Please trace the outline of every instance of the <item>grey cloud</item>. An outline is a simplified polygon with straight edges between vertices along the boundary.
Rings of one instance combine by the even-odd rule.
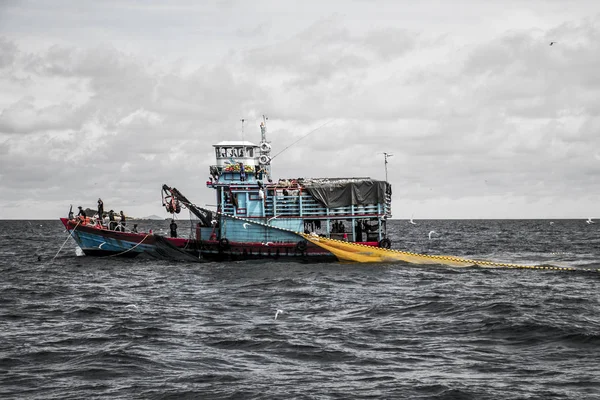
[[[71,105],[65,103],[39,108],[34,105],[32,97],[26,97],[14,103],[0,112],[0,132],[12,134],[13,133],[31,133],[41,130],[45,131],[63,129],[76,129],[82,124],[82,117],[79,113],[79,109]]]
[[[387,28],[385,29],[380,29],[368,32],[363,39],[363,44],[366,49],[374,53],[380,60],[389,61],[405,54],[412,50],[415,47],[417,39],[417,35],[406,30],[394,28]]]
[[[251,28],[241,28],[236,31],[237,36],[244,39],[259,37],[264,35],[268,32],[271,27],[271,23],[267,21],[257,24]]]
[[[232,47],[232,57],[185,69],[169,61],[158,63],[106,46],[82,49],[61,45],[36,54],[9,46],[1,80],[2,87],[15,87],[6,82],[29,75],[28,94],[41,83],[54,80],[75,85],[90,94],[73,105],[63,92],[54,99],[29,98],[22,94],[5,103],[0,111],[0,196],[6,202],[9,193],[67,204],[75,198],[93,205],[100,195],[116,207],[131,205],[133,201],[158,202],[159,184],[168,183],[182,188],[196,202],[213,202],[211,193],[201,187],[213,158],[212,143],[241,138],[239,118],[247,118],[245,140],[258,141],[257,125],[261,112],[270,115],[269,132],[275,154],[324,121],[334,120],[279,156],[273,168],[276,176],[384,176],[382,150],[396,154],[389,163],[390,177],[401,200],[424,200],[436,195],[454,199],[491,194],[545,195],[558,198],[565,189],[582,196],[597,176],[600,145],[598,115],[599,76],[595,71],[599,38],[593,21],[562,25],[551,32],[531,30],[508,33],[474,47],[466,45],[454,54],[446,49],[447,42],[425,43],[421,36],[395,27],[361,32],[347,28],[342,17],[325,18],[296,35],[269,46],[255,47],[246,52]],[[557,36],[560,46],[550,48],[546,40]],[[412,69],[403,68],[405,60]]]
[[[5,38],[0,37],[0,69],[5,68],[13,64],[16,59],[17,55],[17,46],[11,41]]]
[[[352,80],[354,74],[358,80],[366,68],[378,62],[388,62],[405,54],[413,48],[416,42],[416,35],[400,29],[381,29],[353,35],[343,26],[339,17],[334,16],[318,22],[292,38],[271,46],[249,51],[244,58],[244,63],[258,70],[288,73],[287,85],[296,88],[326,84],[337,77]]]

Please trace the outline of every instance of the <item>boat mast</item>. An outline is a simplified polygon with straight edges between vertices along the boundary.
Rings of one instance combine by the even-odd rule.
[[[263,143],[267,143],[266,136],[266,121],[268,118],[264,115],[262,115],[263,119],[263,121],[261,125],[261,144]]]

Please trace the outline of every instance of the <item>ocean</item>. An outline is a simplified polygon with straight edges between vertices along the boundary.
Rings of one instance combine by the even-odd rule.
[[[592,272],[600,268],[600,222],[591,225],[582,220],[444,220],[388,221],[394,249],[512,263],[574,267],[576,271],[382,264],[307,264],[283,262],[184,263],[141,259],[95,258],[82,256],[58,220],[54,221],[0,221],[0,398],[5,399],[539,399],[600,399],[600,272]],[[142,221],[139,228],[166,232],[169,221]],[[186,221],[179,221],[179,234],[186,234]]]

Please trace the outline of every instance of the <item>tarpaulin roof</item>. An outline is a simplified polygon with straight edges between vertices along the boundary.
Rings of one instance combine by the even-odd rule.
[[[388,182],[365,178],[366,179],[346,179],[328,180],[324,179],[314,180],[305,180],[303,184],[308,193],[318,201],[329,208],[342,207],[352,205],[361,205],[385,203],[386,193],[391,194],[391,186]]]

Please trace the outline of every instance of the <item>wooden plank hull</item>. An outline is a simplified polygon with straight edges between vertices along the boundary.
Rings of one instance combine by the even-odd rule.
[[[246,242],[223,240],[200,240],[181,238],[162,238],[171,245],[199,259],[209,261],[266,260],[288,260],[300,262],[331,262],[336,260],[335,256],[331,253],[307,242],[298,236],[296,242],[277,243],[269,242]],[[132,258],[144,254],[151,255],[157,253],[157,237],[150,233],[136,233],[115,231],[95,226],[77,224],[76,220],[61,218],[61,222],[70,233],[85,255],[103,257],[114,256]]]

